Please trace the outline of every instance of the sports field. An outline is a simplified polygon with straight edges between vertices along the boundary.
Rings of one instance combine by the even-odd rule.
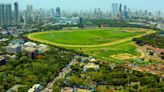
[[[121,28],[123,29],[117,28],[109,28],[107,29],[90,29],[76,30],[54,31],[40,32],[29,34],[28,33],[28,38],[32,40],[37,41],[43,43],[49,44],[65,48],[70,49],[77,51],[81,53],[87,54],[100,59],[105,60],[111,61],[116,60],[126,60],[136,58],[140,56],[140,54],[137,50],[135,46],[136,45],[133,45],[131,40],[134,38],[143,36],[144,35],[154,33],[154,31],[152,30],[143,29],[135,28]]]

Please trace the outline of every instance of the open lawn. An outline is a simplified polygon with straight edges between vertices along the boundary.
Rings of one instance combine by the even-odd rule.
[[[118,31],[118,29],[101,29],[97,30],[92,29],[88,30],[84,30],[70,31],[65,32],[61,31],[52,32],[50,35],[50,33],[46,33],[33,36],[36,38],[43,39],[45,39],[49,41],[61,44],[76,45],[93,45],[102,44],[114,41],[121,39],[123,39],[127,37],[135,36],[140,34],[144,32],[132,32],[134,33],[130,32]]]
[[[87,54],[100,59],[107,60],[116,60],[116,59],[120,60],[124,60],[125,58],[120,58],[125,56],[126,58],[127,59],[131,59],[135,57],[139,57],[140,55],[137,50],[135,46],[133,45],[131,40],[134,38],[141,37],[147,34],[151,34],[155,32],[152,30],[143,29],[135,28],[121,28],[123,29],[117,28],[109,28],[107,29],[89,29],[79,30],[61,31],[54,31],[40,32],[34,33],[27,35],[29,39],[43,43],[49,44],[70,49],[83,53]]]

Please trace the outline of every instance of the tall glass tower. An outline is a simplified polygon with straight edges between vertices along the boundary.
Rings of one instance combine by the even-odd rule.
[[[61,16],[61,12],[60,7],[57,7],[56,10],[56,16],[59,17]]]
[[[17,26],[19,25],[19,6],[17,2],[15,2],[14,5],[14,25]]]
[[[4,4],[0,4],[0,26],[3,27],[5,23],[5,5]]]
[[[6,27],[7,26],[11,26],[12,20],[12,11],[11,4],[6,4],[5,9],[5,16],[6,14],[5,22]]]

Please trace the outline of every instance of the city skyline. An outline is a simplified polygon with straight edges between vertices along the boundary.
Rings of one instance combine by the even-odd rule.
[[[164,1],[160,0],[158,0],[158,3],[156,0],[152,0],[151,2],[148,0],[123,0],[125,1],[121,0],[95,0],[97,1],[93,0],[77,0],[79,1],[73,0],[51,0],[47,1],[43,0],[38,2],[38,0],[1,0],[0,3],[9,3],[11,4],[15,2],[18,2],[20,6],[21,11],[22,10],[26,9],[27,5],[34,5],[32,6],[36,9],[42,8],[47,9],[59,7],[63,10],[71,11],[88,10],[92,9],[93,10],[95,8],[100,8],[104,11],[108,11],[112,9],[111,8],[112,3],[120,3],[124,5],[126,5],[133,10],[138,10],[143,9],[141,10],[146,10],[154,12],[160,10],[162,12],[164,12],[164,6],[162,5],[164,2]],[[91,3],[95,2],[94,3],[94,4]],[[85,4],[85,8],[84,6]],[[77,8],[74,8],[75,7]]]

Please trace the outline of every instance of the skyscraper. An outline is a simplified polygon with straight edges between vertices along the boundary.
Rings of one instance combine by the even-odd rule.
[[[128,14],[126,5],[124,5],[124,12],[123,10],[124,19],[128,19]]]
[[[60,17],[61,16],[61,12],[60,7],[57,7],[56,10],[56,17]]]
[[[95,7],[94,12],[94,19],[97,19],[97,9]]]
[[[115,3],[112,3],[112,16],[115,16]]]
[[[4,4],[0,4],[0,26],[3,27],[5,23],[5,5]]]
[[[7,26],[11,26],[12,20],[12,11],[11,4],[6,4],[5,9],[5,16],[6,14],[5,21],[5,25]]]
[[[26,18],[25,22],[30,23],[32,22],[34,18],[33,17],[33,6],[31,5],[27,5],[27,9],[25,13],[25,20]]]
[[[115,3],[115,7],[116,17],[118,15],[119,11],[119,4],[117,3]]]
[[[117,3],[112,3],[112,16],[115,17],[119,14],[119,4]]]
[[[53,9],[50,10],[51,13],[50,14],[53,19],[55,16],[55,10]]]
[[[98,13],[97,14],[99,19],[103,18],[102,17],[102,12],[100,8],[98,8]]]
[[[15,2],[14,5],[14,25],[17,26],[19,25],[19,6],[17,2]]]
[[[119,12],[122,13],[122,4],[120,4],[119,7]]]
[[[33,6],[31,5],[27,5],[27,12],[30,14],[34,13],[33,12]]]

